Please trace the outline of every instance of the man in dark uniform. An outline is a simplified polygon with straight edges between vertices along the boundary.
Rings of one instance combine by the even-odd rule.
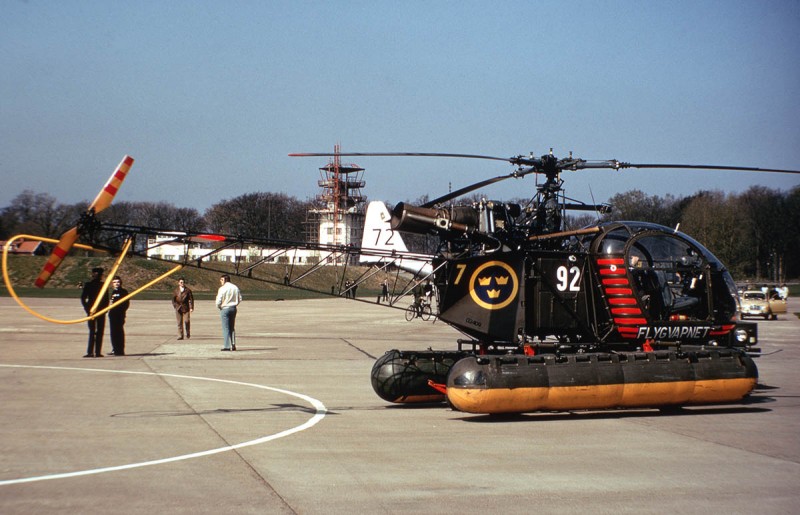
[[[125,340],[124,325],[127,311],[129,307],[129,300],[119,301],[130,293],[123,287],[119,276],[115,276],[111,284],[110,303],[112,307],[108,313],[111,341],[113,349],[112,354],[115,356],[125,356]]]
[[[89,320],[88,321],[89,333],[87,351],[85,357],[103,357],[101,352],[102,346],[103,335],[105,327],[105,314]],[[98,267],[92,269],[92,279],[84,285],[81,297],[81,301],[87,316],[91,314],[90,311],[92,307],[99,295],[103,285],[102,275],[105,269]],[[108,298],[105,294],[97,306],[98,311],[108,306]]]

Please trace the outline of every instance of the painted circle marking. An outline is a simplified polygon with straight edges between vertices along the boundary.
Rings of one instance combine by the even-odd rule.
[[[70,367],[35,366],[0,364],[0,367],[60,370],[66,370],[141,375],[199,380],[251,387],[296,397],[306,401],[314,407],[316,413],[310,419],[301,425],[272,434],[236,444],[218,448],[166,458],[122,465],[64,473],[6,480],[0,480],[0,486],[55,479],[61,479],[124,470],[168,463],[202,457],[256,445],[279,439],[310,428],[317,424],[327,413],[327,409],[322,402],[309,396],[287,390],[251,383],[195,376],[149,372],[127,371]]]
[[[511,303],[517,295],[518,289],[518,282],[516,273],[511,266],[504,262],[500,261],[489,261],[478,267],[472,274],[469,285],[470,289],[470,295],[474,302],[485,309],[490,310],[502,309]],[[500,285],[496,274],[491,274],[487,277],[480,277],[480,273],[490,267],[499,267],[505,270],[509,275],[501,277],[511,281],[511,286],[509,290],[507,283]],[[484,299],[476,288],[476,284],[488,298],[490,287],[494,286],[497,297]],[[487,282],[481,285],[478,280]]]

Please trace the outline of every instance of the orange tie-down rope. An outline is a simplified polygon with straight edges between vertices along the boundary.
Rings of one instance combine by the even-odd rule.
[[[89,316],[83,318],[71,320],[63,320],[51,318],[41,314],[28,307],[18,296],[12,286],[8,272],[7,258],[8,250],[16,239],[34,240],[49,243],[58,243],[58,240],[25,234],[19,234],[9,239],[3,249],[2,264],[3,279],[11,297],[24,309],[36,317],[48,322],[60,324],[72,324],[81,323],[99,317],[109,311],[114,306],[109,306],[99,311],[94,312],[101,297],[106,291],[109,285],[127,252],[132,240],[127,240],[124,248],[107,278],[95,304],[92,308]],[[119,302],[127,300],[185,267],[183,264],[177,266],[118,300]],[[87,245],[75,244],[75,247],[87,250],[106,252],[102,249],[97,249]]]

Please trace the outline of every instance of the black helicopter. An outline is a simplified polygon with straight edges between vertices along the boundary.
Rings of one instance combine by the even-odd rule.
[[[391,350],[375,362],[371,382],[377,394],[390,402],[427,402],[444,399],[456,409],[476,413],[493,413],[717,403],[740,400],[757,385],[757,367],[746,351],[751,343],[748,331],[737,325],[738,301],[736,286],[725,266],[706,247],[687,235],[664,226],[643,222],[606,222],[566,232],[563,227],[564,212],[570,209],[605,211],[609,207],[568,203],[563,193],[561,171],[594,168],[681,168],[793,173],[798,171],[708,165],[639,164],[554,157],[551,151],[548,155],[505,158],[463,154],[413,153],[346,153],[341,156],[427,156],[504,160],[517,167],[512,173],[484,180],[418,206],[399,203],[391,214],[392,231],[438,235],[441,244],[432,260],[432,275],[438,301],[438,317],[467,336],[456,351]],[[528,206],[483,200],[466,205],[448,204],[451,200],[495,182],[536,173],[544,178]]]

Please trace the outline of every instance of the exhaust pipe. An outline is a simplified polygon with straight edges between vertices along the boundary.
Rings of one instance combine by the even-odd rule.
[[[472,234],[478,227],[478,214],[476,209],[468,206],[459,206],[451,209],[445,208],[425,208],[406,204],[401,202],[396,205],[392,212],[391,229],[416,234],[423,234],[436,233],[441,235],[452,234]]]

